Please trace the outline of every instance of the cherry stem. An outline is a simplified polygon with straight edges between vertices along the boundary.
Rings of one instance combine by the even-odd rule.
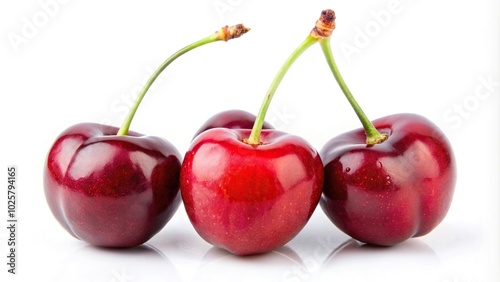
[[[345,96],[351,105],[356,114],[361,122],[365,131],[366,137],[366,145],[373,145],[381,143],[387,139],[388,135],[384,133],[380,133],[373,124],[367,117],[359,105],[354,98],[352,94],[341,75],[338,68],[333,56],[331,49],[330,42],[330,37],[326,37],[320,40],[320,45],[330,68],[337,82]]]
[[[241,24],[231,26],[225,26],[220,29],[211,35],[204,38],[184,47],[173,54],[161,64],[148,80],[139,93],[124,122],[116,135],[127,135],[132,121],[137,110],[145,95],[153,83],[167,66],[184,54],[190,51],[206,44],[222,40],[227,41],[231,39],[237,38],[249,31],[250,29]]]
[[[317,42],[315,38],[308,36],[292,53],[285,62],[277,73],[268,90],[264,100],[258,113],[255,121],[249,138],[245,140],[247,144],[253,145],[257,145],[261,144],[260,136],[265,119],[265,117],[271,101],[280,83],[287,72],[291,66],[300,55],[311,46]]]
[[[323,10],[320,17],[316,22],[315,26],[307,37],[289,56],[277,73],[270,86],[266,94],[255,121],[251,132],[249,138],[243,141],[250,145],[258,145],[262,144],[260,138],[266,114],[272,99],[280,83],[289,69],[300,55],[310,47],[328,35],[333,31],[335,24],[335,13],[331,10]]]

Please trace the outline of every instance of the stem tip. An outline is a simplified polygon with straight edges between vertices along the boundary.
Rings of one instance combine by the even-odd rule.
[[[326,37],[330,37],[333,32],[335,28],[335,21],[336,17],[334,11],[330,9],[326,9],[321,12],[321,14],[320,18],[316,21],[316,25],[315,26],[312,30],[310,34],[314,37],[318,39],[321,39]]]
[[[217,33],[219,35],[219,39],[222,40],[226,41],[237,38],[241,37],[241,36],[246,33],[251,29],[246,27],[242,24],[236,24],[238,25],[229,26],[225,26],[220,29]]]

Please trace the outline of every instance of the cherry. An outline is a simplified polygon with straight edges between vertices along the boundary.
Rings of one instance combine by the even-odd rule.
[[[320,152],[324,167],[324,191],[320,201],[320,206],[333,223],[341,230],[355,239],[370,244],[390,246],[404,241],[410,238],[425,235],[434,229],[445,217],[451,204],[456,180],[456,165],[453,151],[448,139],[436,125],[426,118],[420,115],[404,113],[383,117],[371,122],[366,116],[352,95],[339,71],[330,48],[330,37],[326,36],[320,42],[325,57],[338,84],[364,127],[334,137],[324,145]]]
[[[148,89],[163,70],[178,57],[191,50],[208,43],[236,38],[248,31],[242,24],[230,27],[224,27],[213,34],[181,49],[170,57],[156,70],[140,92],[126,119],[121,128],[92,123],[83,123],[72,126],[62,132],[49,150],[44,168],[44,186],[47,203],[57,221],[73,236],[92,245],[107,247],[131,247],[143,244],[163,228],[174,214],[180,205],[179,180],[181,164],[181,156],[175,147],[163,138],[147,136],[134,132],[129,132],[129,127],[137,109]]]
[[[187,214],[194,228],[201,237],[209,243],[237,255],[248,255],[268,252],[284,245],[296,236],[308,221],[318,204],[321,195],[323,182],[323,167],[318,152],[303,138],[272,129],[262,129],[266,113],[277,87],[292,64],[304,51],[319,40],[316,34],[319,30],[331,30],[332,16],[323,12],[310,35],[295,49],[275,76],[267,93],[251,130],[245,129],[216,128],[202,132],[195,138],[185,155],[181,170],[181,194]]]

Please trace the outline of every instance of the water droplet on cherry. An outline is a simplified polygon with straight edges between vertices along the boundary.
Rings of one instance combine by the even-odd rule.
[[[388,185],[386,186],[391,185],[391,177],[390,176],[386,176],[386,180],[385,185]]]

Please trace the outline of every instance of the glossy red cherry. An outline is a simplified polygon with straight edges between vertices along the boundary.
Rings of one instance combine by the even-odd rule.
[[[243,140],[250,135],[250,130],[235,130],[223,128],[216,128],[202,133],[196,138],[185,155],[181,175],[181,191],[186,211],[195,229],[207,242],[239,255],[245,255],[268,252],[285,244],[298,234],[309,219],[317,205],[321,194],[323,181],[323,169],[319,154],[302,138],[274,130],[263,130],[260,145],[249,145]]]
[[[92,245],[110,247],[130,247],[139,245],[147,241],[164,227],[180,205],[179,179],[181,156],[172,144],[160,138],[151,136],[146,137],[131,131],[128,136],[117,136],[118,128],[104,125],[87,123],[73,126],[64,131],[56,140],[48,155],[44,172],[44,181],[45,193],[49,207],[57,220],[71,235]]]
[[[448,140],[434,124],[422,116],[411,114],[396,114],[376,120],[372,123],[380,132],[388,135],[387,141],[367,147],[365,133],[362,128],[342,134],[330,140],[321,150],[321,156],[325,166],[325,178],[324,191],[320,204],[323,210],[337,227],[354,238],[363,242],[381,245],[393,245],[404,241],[409,238],[425,235],[435,228],[445,217],[451,204],[456,180],[455,160]]]
[[[216,128],[204,131],[196,137],[185,155],[181,170],[181,194],[187,214],[194,228],[203,239],[236,255],[248,255],[268,252],[284,245],[297,235],[306,224],[318,204],[323,184],[323,167],[318,152],[304,139],[272,129],[262,130],[266,113],[276,89],[293,62],[309,47],[317,42],[317,38],[309,36],[288,58],[272,82],[253,125],[252,129],[238,129]],[[322,17],[318,22],[328,27],[329,17]]]
[[[166,60],[154,73],[140,92],[135,103],[121,128],[89,123],[74,125],[60,134],[49,151],[44,169],[44,188],[48,205],[57,221],[73,236],[93,245],[107,247],[132,247],[144,243],[161,230],[173,215],[180,204],[179,184],[181,157],[173,145],[161,138],[143,135],[129,131],[130,124],[140,103],[153,82],[168,65],[184,53],[208,43],[236,38],[248,31],[242,24],[230,27],[226,26],[213,34],[181,49]]]
[[[456,180],[456,167],[453,150],[448,140],[438,127],[429,120],[421,116],[413,114],[396,114],[381,118],[372,123],[366,116],[352,95],[341,75],[331,52],[329,35],[320,41],[325,57],[338,84],[360,120],[364,128],[342,134],[330,140],[321,150],[321,155],[325,168],[324,192],[320,204],[323,210],[336,226],[350,236],[365,243],[390,246],[400,243],[410,238],[424,235],[430,232],[445,218],[452,201]]]

